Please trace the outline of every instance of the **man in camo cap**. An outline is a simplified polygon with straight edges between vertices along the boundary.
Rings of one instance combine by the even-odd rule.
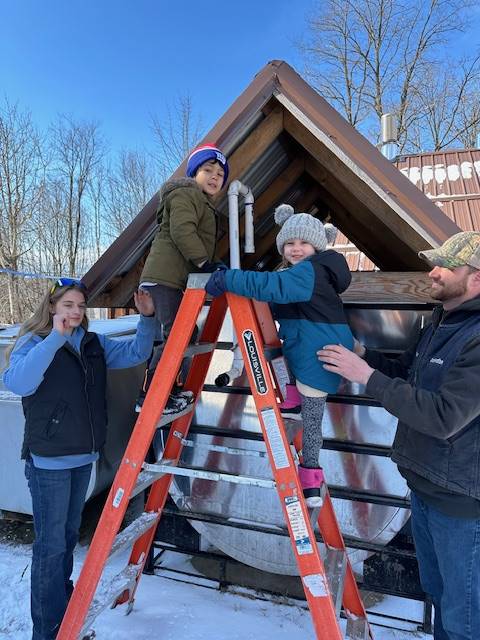
[[[480,232],[467,231],[456,234],[438,248],[421,251],[418,255],[430,264],[431,296],[441,303],[433,310],[431,323],[423,329],[417,342],[397,359],[391,359],[356,342],[353,353],[339,345],[328,345],[316,353],[326,368],[354,382],[366,385],[366,393],[399,419],[391,456],[411,490],[411,523],[423,590],[432,598],[435,607],[434,640],[480,640]]]

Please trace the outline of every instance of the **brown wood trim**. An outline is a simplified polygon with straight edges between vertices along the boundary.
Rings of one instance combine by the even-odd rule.
[[[430,280],[426,272],[356,272],[352,273],[352,283],[342,296],[343,302],[375,303],[379,304],[416,303],[430,303],[434,302],[430,296]]]
[[[133,292],[137,289],[141,272],[143,268],[143,259],[135,264],[133,268],[123,276],[115,279],[115,285],[110,289],[95,297],[91,306],[100,307],[119,308],[132,306]]]
[[[257,157],[259,157],[280,134],[283,130],[283,109],[280,105],[276,105],[274,109],[267,115],[249,135],[245,141],[229,156],[228,160],[231,179],[239,178],[247,170]]]

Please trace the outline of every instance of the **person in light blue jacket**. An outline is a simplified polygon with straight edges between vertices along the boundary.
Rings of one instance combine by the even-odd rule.
[[[154,307],[150,296],[142,291],[135,295],[135,303],[141,315],[134,341],[116,341],[89,331],[86,313],[86,288],[80,281],[62,277],[55,282],[31,318],[23,324],[9,357],[3,380],[7,389],[21,396],[25,419],[25,429],[22,456],[25,460],[25,472],[32,499],[35,536],[31,572],[31,612],[33,624],[32,640],[53,640],[56,636],[73,589],[71,578],[74,548],[77,543],[81,518],[92,467],[105,443],[107,422],[106,403],[106,372],[108,368],[125,368],[144,363],[151,354],[155,335]]]
[[[340,344],[352,350],[354,340],[346,319],[340,294],[347,289],[351,281],[351,275],[345,259],[340,253],[326,248],[328,240],[333,241],[336,230],[332,225],[323,225],[320,220],[307,213],[295,213],[291,205],[280,205],[275,212],[275,221],[282,226],[276,241],[278,250],[288,268],[274,272],[259,272],[235,270],[218,271],[211,276],[206,286],[206,291],[215,296],[227,291],[270,303],[274,317],[279,323],[279,336],[283,342],[283,352],[289,369],[295,380],[295,385],[287,385],[287,397],[280,409],[283,417],[292,417],[296,404],[301,404],[301,418],[303,422],[303,459],[299,469],[299,476],[308,507],[318,507],[322,505],[323,470],[318,463],[322,442],[322,421],[327,394],[337,392],[341,377],[326,370],[317,358],[315,345]]]

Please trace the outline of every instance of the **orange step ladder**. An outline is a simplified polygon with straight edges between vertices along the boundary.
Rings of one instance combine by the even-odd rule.
[[[166,501],[173,476],[180,475],[215,481],[225,481],[277,489],[312,619],[316,638],[320,640],[373,640],[362,602],[328,492],[318,520],[326,552],[322,560],[314,534],[280,413],[277,406],[277,392],[264,349],[281,347],[268,305],[228,293],[212,301],[198,344],[188,345],[206,298],[205,285],[209,275],[190,275],[186,291],[154,377],[114,480],[56,640],[74,640],[91,637],[92,623],[102,610],[125,602],[132,609],[135,593]],[[255,478],[182,466],[179,461],[193,415],[194,403],[180,415],[161,415],[184,357],[193,356],[184,387],[199,399],[228,306],[231,313],[234,328],[240,344],[274,479]],[[130,499],[148,487],[151,487],[143,513],[119,534],[121,524]],[[133,545],[129,561],[123,570],[107,583],[101,579],[105,566],[114,554]],[[157,429],[171,423],[163,454],[155,464],[146,464],[145,459]],[[346,635],[342,634],[339,618],[341,605],[347,618]]]

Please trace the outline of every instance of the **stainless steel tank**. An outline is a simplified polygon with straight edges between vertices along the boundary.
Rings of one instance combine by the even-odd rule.
[[[274,527],[284,527],[284,520],[276,491],[257,487],[177,477],[172,484],[171,493],[180,510],[220,516],[231,521],[246,522]],[[210,543],[228,555],[250,566],[279,574],[296,574],[297,570],[288,538],[191,520],[192,526]],[[321,459],[328,483],[351,489],[364,489],[374,493],[388,494],[402,498],[408,497],[408,487],[390,458],[334,451],[323,449]],[[393,351],[405,349],[418,333],[429,312],[349,307],[349,321],[356,336],[367,346]],[[390,446],[394,436],[397,420],[383,408],[328,402],[323,428],[324,436],[349,441]],[[409,518],[409,511],[402,508],[334,498],[334,506],[343,534],[378,544],[387,544]],[[253,401],[250,396],[204,392],[196,410],[194,424],[216,426],[226,429],[261,432]],[[182,461],[188,465],[258,477],[271,478],[270,466],[266,458],[246,457],[210,451],[203,447],[185,448]],[[212,444],[265,451],[264,442],[195,434],[188,438],[200,445]],[[230,368],[231,354],[216,351],[207,383],[213,383],[216,375]],[[353,564],[368,556],[365,551],[350,549],[349,554]],[[345,383],[340,392],[356,394],[364,392],[359,386]],[[222,340],[231,340],[231,324],[227,319],[221,336]]]

